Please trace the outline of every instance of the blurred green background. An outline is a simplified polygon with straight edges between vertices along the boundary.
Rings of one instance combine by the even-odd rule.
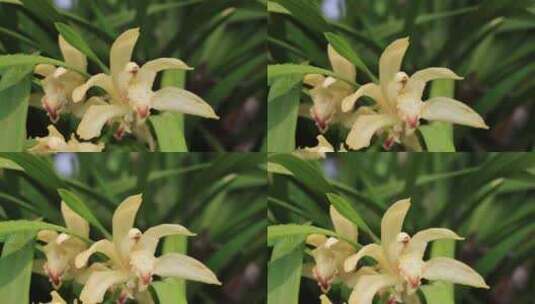
[[[401,68],[409,74],[426,67],[447,67],[466,78],[461,81],[456,81],[454,97],[475,109],[492,129],[488,131],[455,126],[455,145],[458,151],[518,151],[533,150],[535,142],[535,110],[533,106],[535,85],[535,3],[529,0],[508,1],[504,0],[410,0],[269,0],[269,23],[268,28],[269,50],[269,64],[289,63],[306,64],[331,70],[326,51],[328,41],[324,33],[334,33],[346,40],[368,68],[377,76],[379,57],[386,46],[398,38],[410,36],[410,46]],[[296,147],[317,145],[315,138],[318,131],[312,119],[292,117],[283,122],[289,138],[295,132]],[[269,117],[277,117],[277,111],[281,111],[280,115],[288,116],[299,103],[312,103],[308,94],[302,93],[298,99],[273,100],[270,104]],[[326,137],[337,148],[346,134],[337,128],[331,128]],[[372,81],[361,69],[357,69],[357,83],[362,84]],[[287,152],[277,144],[270,151]],[[381,150],[380,141],[376,140],[372,150]],[[277,102],[287,105],[275,107]],[[430,90],[428,85],[424,98]]]
[[[165,223],[177,223],[185,226],[199,235],[188,239],[186,253],[198,259],[215,272],[223,283],[223,287],[187,282],[187,298],[190,303],[264,303],[267,253],[265,248],[266,174],[264,169],[265,155],[258,153],[239,154],[233,153],[220,154],[200,153],[102,153],[58,154],[52,157],[42,158],[20,153],[0,153],[0,220],[28,219],[33,220],[37,219],[64,226],[60,213],[57,188],[66,188],[78,194],[106,228],[111,228],[111,217],[117,205],[129,195],[143,193],[143,203],[136,219],[136,226],[143,231],[153,225]],[[31,302],[47,302],[52,288],[46,277],[34,274],[31,279]],[[159,303],[184,303],[184,292],[176,287]],[[79,286],[64,284],[60,292],[70,304],[73,299],[73,293]],[[26,290],[10,291],[0,286],[0,294],[19,292],[20,299],[29,292],[29,284]],[[0,281],[11,280],[16,276],[0,269]],[[93,226],[91,230],[93,241],[103,237]],[[35,257],[42,257],[39,246],[35,246]],[[159,244],[172,243],[177,240],[169,238]],[[0,236],[1,243],[6,240]]]
[[[57,44],[58,33],[53,22],[62,22],[73,26],[83,37],[102,61],[107,64],[111,43],[126,29],[141,27],[141,35],[132,59],[140,64],[161,57],[172,57],[179,58],[196,69],[187,73],[186,88],[204,98],[219,114],[221,120],[215,122],[186,115],[185,132],[189,151],[259,151],[265,135],[266,108],[265,69],[266,7],[264,1],[236,0],[213,1],[209,0],[56,0],[24,1],[24,6],[17,0],[1,0],[0,5],[0,54],[30,53],[39,52],[44,56],[62,59]],[[29,137],[46,136],[46,127],[50,122],[43,111],[31,108],[28,118],[27,128]],[[142,151],[147,148],[130,138],[117,143],[110,134],[104,134],[105,141],[110,141],[109,149],[137,150]],[[69,136],[78,124],[67,116],[60,121],[58,130]],[[89,71],[92,75],[100,69],[90,60]],[[38,6],[39,2],[47,2],[55,6]],[[33,92],[41,92],[40,88],[34,84]]]
[[[294,223],[311,225],[332,230],[328,209],[329,203],[325,193],[332,192],[342,195],[364,220],[376,235],[380,235],[380,221],[386,209],[397,200],[410,197],[412,204],[402,229],[411,235],[420,230],[433,227],[451,228],[467,240],[455,242],[455,257],[476,269],[485,279],[491,289],[487,291],[455,285],[455,297],[435,291],[425,291],[435,295],[426,295],[428,303],[493,303],[531,303],[535,280],[533,251],[535,247],[535,153],[336,153],[321,161],[305,161],[288,154],[273,154],[267,159],[270,169],[269,182],[268,218],[271,225]],[[293,292],[300,297],[298,303],[319,303],[320,290],[313,280],[302,278],[293,286],[290,279],[285,287],[268,286],[268,293],[285,292],[290,300]],[[348,290],[339,286],[332,289],[329,294],[334,304],[340,304],[348,300]],[[426,257],[444,250],[444,243],[439,241],[428,247]],[[359,244],[367,244],[373,242],[363,230],[359,229]],[[297,259],[297,263],[314,261],[306,252],[303,259]],[[269,283],[275,266],[273,262],[273,268],[269,268]],[[288,170],[284,174],[280,166]]]

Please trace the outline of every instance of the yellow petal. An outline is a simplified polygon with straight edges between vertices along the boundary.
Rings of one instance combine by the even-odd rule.
[[[138,80],[144,83],[150,84],[151,88],[157,73],[164,70],[175,69],[186,70],[190,70],[194,69],[190,67],[185,63],[179,59],[171,58],[158,58],[160,59],[153,60],[146,63],[142,66],[138,72]]]
[[[327,240],[327,238],[325,235],[319,234],[309,234],[306,239],[306,243],[315,247],[319,247],[323,245]]]
[[[348,60],[342,56],[329,44],[328,47],[328,56],[332,67],[334,72],[350,80],[356,80],[356,70],[354,65]]]
[[[402,225],[409,208],[410,208],[410,199],[404,199],[398,201],[391,206],[385,213],[382,219],[381,226],[381,240],[382,246],[386,254],[389,261],[393,261],[395,257],[393,256],[392,247],[392,243],[397,240],[398,236],[401,232]]]
[[[423,258],[424,253],[428,242],[440,239],[446,239],[463,240],[463,238],[459,236],[454,232],[448,229],[440,228],[431,228],[424,230],[420,231],[413,236],[408,245],[406,253],[409,254],[416,254],[420,259]]]
[[[336,232],[349,240],[356,242],[358,237],[358,230],[356,226],[350,221],[338,212],[334,206],[330,204],[330,216]]]
[[[471,108],[462,102],[446,97],[435,97],[424,102],[424,106],[422,112],[422,118],[432,121],[439,121],[469,126],[479,128],[488,129],[489,127],[485,123],[482,117]]]
[[[111,241],[105,239],[96,242],[86,250],[77,255],[75,259],[75,264],[76,268],[82,268],[86,266],[89,259],[93,254],[98,252],[103,254],[107,256],[115,265],[120,265],[120,261],[115,247]]]
[[[393,125],[397,122],[397,119],[390,115],[384,114],[379,114],[377,115],[362,115],[358,116],[346,140],[346,143],[350,149],[357,150],[361,149],[370,145],[371,139],[375,133],[384,128]]]
[[[384,104],[384,100],[382,92],[380,88],[377,84],[372,83],[368,83],[360,87],[356,92],[349,96],[345,97],[342,103],[342,112],[348,112],[352,110],[357,100],[363,96],[367,96],[375,100],[380,106]]]
[[[322,85],[325,80],[325,78],[323,75],[317,74],[309,74],[304,76],[304,83],[313,87],[319,86]]]
[[[403,38],[394,41],[385,49],[380,58],[379,63],[379,68],[380,84],[384,94],[389,101],[393,96],[389,96],[388,91],[389,84],[393,81],[396,75],[400,70],[402,60],[406,52],[409,45],[409,38]]]
[[[50,304],[67,304],[67,303],[60,295],[57,291],[52,291],[50,294],[52,298]]]
[[[89,108],[84,115],[82,120],[78,126],[77,133],[82,139],[87,140],[100,136],[102,129],[107,122],[113,118],[118,117],[124,116],[130,112],[130,108],[125,106],[113,105],[94,105]]]
[[[430,280],[437,280],[446,281],[458,284],[466,285],[481,288],[489,288],[482,277],[474,270],[467,265],[457,260],[445,257],[435,257],[425,263],[423,278]]]
[[[332,304],[332,303],[326,295],[322,295],[320,296],[321,304]]]
[[[86,71],[87,67],[87,59],[85,55],[71,45],[60,35],[58,39],[59,41],[59,46],[64,58],[65,62],[70,65],[82,71]]]
[[[114,285],[127,281],[129,278],[127,273],[119,271],[97,271],[92,273],[89,279],[85,285],[80,295],[81,301],[85,304],[95,304],[103,302],[106,291]]]
[[[379,275],[365,275],[361,277],[358,281],[351,294],[349,300],[349,304],[372,304],[373,299],[375,295],[380,290],[386,287],[392,286],[396,283],[396,279],[390,275],[384,274]]]
[[[157,259],[155,267],[154,274],[164,277],[173,277],[201,282],[209,284],[221,285],[221,282],[217,278],[215,274],[203,264],[197,260],[188,256],[176,253],[170,253],[162,256]]]
[[[131,60],[134,48],[137,41],[139,37],[140,32],[139,28],[135,28],[126,31],[119,36],[112,45],[110,53],[110,61],[111,73],[114,80],[117,81],[119,74]]]
[[[42,230],[37,233],[37,239],[46,243],[48,243],[52,242],[58,237],[58,233],[56,231],[50,230]]]
[[[61,211],[66,224],[66,227],[75,232],[79,235],[85,237],[89,237],[89,223],[83,218],[68,207],[66,203],[62,201],[61,204]]]
[[[168,236],[173,235],[194,236],[195,234],[190,231],[185,227],[177,224],[162,224],[150,228],[144,232],[136,246],[137,249],[145,250],[153,254],[155,253],[158,242],[160,238]]]
[[[47,77],[55,72],[56,68],[56,67],[50,64],[39,64],[35,67],[34,72],[34,73],[44,77]]]
[[[113,236],[113,240],[117,248],[122,251],[122,245],[125,239],[127,239],[129,231],[133,228],[134,221],[139,208],[142,202],[142,194],[136,194],[138,195],[133,195],[125,199],[114,212],[112,222]],[[126,252],[120,252],[124,257]]]
[[[73,91],[72,98],[75,103],[82,101],[86,95],[89,89],[95,86],[99,87],[103,89],[113,98],[117,100],[119,96],[116,91],[111,77],[105,74],[98,74],[93,76],[84,84]]]
[[[334,148],[327,140],[323,135],[319,135],[315,138],[318,140],[318,145],[313,147],[307,147],[300,149],[296,150],[294,154],[299,157],[303,159],[307,159],[311,160],[316,159],[322,159],[326,158],[326,153],[335,152]]]
[[[421,100],[426,83],[433,80],[440,79],[447,79],[460,80],[464,78],[457,75],[457,74],[449,69],[445,68],[439,68],[433,67],[418,71],[411,76],[408,81],[404,91],[411,96],[416,99]]]
[[[363,247],[355,254],[346,259],[344,263],[344,272],[350,272],[356,269],[358,263],[363,257],[368,256],[372,258],[378,262],[379,266],[388,269],[388,263],[386,260],[383,249],[380,245],[376,244],[370,244]]]
[[[188,91],[173,87],[167,87],[156,92],[156,93],[152,100],[152,104],[153,108],[162,111],[171,111],[200,116],[206,118],[219,119],[211,106],[200,97]]]

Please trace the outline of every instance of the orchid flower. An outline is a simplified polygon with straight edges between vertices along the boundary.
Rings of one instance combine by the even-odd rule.
[[[60,152],[101,152],[104,148],[104,144],[100,143],[99,144],[95,144],[87,142],[79,142],[73,134],[67,143],[64,137],[53,125],[48,125],[48,136],[44,137],[36,137],[37,144],[30,148],[27,152],[38,154],[46,154]]]
[[[43,248],[46,257],[46,261],[43,266],[44,271],[55,289],[59,288],[63,280],[73,278],[82,280],[83,273],[82,269],[77,269],[74,264],[76,256],[88,247],[85,242],[76,237],[73,237],[66,233],[60,233],[50,230],[43,230],[38,232],[37,239],[47,244]],[[88,238],[89,236],[89,224],[81,217],[73,211],[63,202],[61,202],[61,211],[67,228],[77,234],[78,236]]]
[[[313,105],[310,109],[310,114],[321,133],[325,133],[331,123],[340,123],[345,124],[351,115],[341,112],[341,106],[342,100],[351,94],[354,91],[351,85],[343,81],[330,76],[328,77],[318,74],[310,74],[305,76],[304,83],[312,87],[309,91],[311,97],[313,101]],[[353,64],[343,57],[330,45],[328,45],[328,55],[333,71],[349,80],[356,80],[356,70]]]
[[[98,252],[103,254],[109,258],[108,269],[104,271],[93,271],[79,296],[83,303],[88,304],[101,303],[107,290],[118,288],[122,288],[119,303],[123,303],[128,298],[135,298],[141,303],[153,303],[147,288],[152,281],[154,275],[162,277],[173,277],[219,285],[221,284],[213,272],[200,262],[188,256],[177,253],[169,253],[155,258],[156,249],[160,238],[171,235],[191,236],[195,235],[183,226],[175,224],[164,224],[152,227],[142,233],[139,229],[133,227],[136,214],[142,202],[142,195],[133,195],[124,200],[115,211],[113,217],[113,237],[111,241],[106,239],[96,242],[88,249],[77,256],[75,261],[76,267],[81,268],[85,266],[92,255]]]
[[[364,96],[372,98],[376,103],[376,110],[372,113],[358,116],[351,129],[346,141],[349,148],[356,150],[369,146],[373,135],[382,132],[387,132],[387,138],[383,146],[388,149],[395,143],[407,143],[414,142],[414,131],[418,128],[421,119],[459,124],[479,128],[489,129],[483,119],[472,109],[463,103],[454,99],[446,97],[434,97],[424,102],[422,98],[426,83],[436,79],[448,79],[459,80],[463,78],[446,68],[429,68],[418,71],[410,77],[404,72],[400,70],[402,60],[409,45],[409,38],[403,38],[395,41],[386,48],[379,60],[379,84],[369,83],[362,86],[353,94],[342,101],[342,112],[351,112],[357,100]]]
[[[456,233],[448,229],[440,228],[431,228],[416,233],[412,238],[406,233],[401,231],[403,222],[410,206],[410,199],[405,199],[397,202],[390,207],[384,215],[381,224],[381,244],[370,244],[365,246],[345,261],[344,268],[346,272],[353,271],[361,259],[366,256],[373,258],[377,263],[376,267],[378,271],[373,274],[361,276],[356,283],[349,300],[349,304],[371,304],[376,293],[388,291],[391,293],[391,303],[397,302],[408,303],[419,303],[415,292],[421,285],[421,280],[425,279],[430,281],[439,280],[481,288],[489,288],[482,277],[474,270],[465,264],[452,258],[438,257],[425,261],[423,259],[427,243],[439,239],[463,240]]]
[[[111,75],[99,74],[92,77],[83,85],[74,90],[72,97],[75,103],[81,101],[91,87],[97,86],[108,92],[109,104],[90,106],[76,131],[82,139],[90,139],[100,136],[101,131],[106,123],[116,121],[120,122],[119,133],[132,131],[133,126],[143,125],[146,119],[151,113],[152,109],[163,111],[171,111],[200,116],[208,118],[219,119],[212,107],[198,96],[188,91],[174,87],[167,87],[155,92],[152,89],[158,72],[170,69],[189,70],[193,69],[179,59],[169,58],[161,58],[147,62],[141,67],[131,60],[134,48],[139,36],[139,29],[135,28],[127,31],[120,35],[111,47],[110,57]]]
[[[314,265],[305,265],[306,271],[310,270],[311,274],[310,276],[316,280],[323,293],[327,293],[332,285],[337,279],[346,283],[347,285],[352,287],[351,283],[355,278],[355,272],[351,271],[344,271],[344,261],[355,252],[353,246],[345,241],[332,237],[327,238],[324,234],[311,234],[306,238],[306,243],[314,247],[311,254],[314,259]],[[358,232],[356,226],[343,216],[331,205],[330,208],[330,217],[336,232],[340,235],[349,240],[357,240]],[[306,277],[310,275],[305,272]]]
[[[311,147],[307,147],[295,150],[293,154],[303,159],[311,160],[318,159],[325,159],[327,153],[331,152],[335,152],[333,147],[327,140],[323,135],[319,135],[316,137],[318,141],[318,145]]]
[[[72,92],[85,82],[85,77],[77,72],[69,70],[63,67],[59,67],[49,64],[40,64],[35,67],[34,73],[44,77],[41,83],[44,91],[44,95],[41,100],[42,107],[46,110],[47,114],[53,123],[58,121],[61,113],[65,110],[70,111],[77,111],[80,105],[74,105],[72,101]],[[81,71],[85,72],[87,68],[87,60],[86,56],[65,41],[60,34],[58,41],[60,49],[66,64]]]
[[[51,298],[51,302],[45,303],[42,304],[67,304],[67,303],[61,296],[58,292],[54,290],[50,293],[52,300]]]

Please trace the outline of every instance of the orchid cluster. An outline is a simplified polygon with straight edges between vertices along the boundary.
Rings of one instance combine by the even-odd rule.
[[[416,304],[421,302],[416,292],[422,285],[422,280],[435,281],[445,281],[480,288],[489,288],[482,277],[474,270],[467,265],[452,258],[442,257],[435,257],[425,261],[424,256],[428,242],[441,239],[462,240],[456,233],[448,229],[440,228],[432,228],[421,231],[412,236],[402,231],[403,222],[410,207],[410,199],[403,199],[393,204],[385,213],[382,219],[380,243],[369,244],[356,251],[352,245],[345,241],[317,234],[310,235],[306,240],[308,244],[314,247],[311,254],[314,259],[314,265],[305,265],[304,276],[315,279],[322,291],[321,303],[331,303],[326,295],[333,283],[342,282],[352,290],[348,304],[372,304],[375,295],[387,296],[389,304],[398,303],[405,303]],[[356,242],[358,237],[357,228],[347,219],[341,215],[331,206],[331,217],[336,233],[347,240]],[[375,263],[364,266],[358,264],[365,257],[371,258]]]
[[[146,121],[154,110],[178,112],[214,119],[219,118],[209,104],[200,97],[186,90],[174,87],[167,87],[155,92],[153,88],[157,73],[166,70],[191,70],[192,68],[182,61],[174,58],[161,58],[150,61],[141,66],[131,60],[134,49],[140,33],[139,28],[128,30],[119,36],[110,48],[110,74],[97,74],[88,79],[81,74],[87,71],[87,57],[67,42],[63,37],[59,35],[59,45],[65,61],[65,67],[58,67],[48,64],[40,64],[36,66],[34,73],[43,77],[41,83],[44,93],[37,105],[45,110],[52,123],[56,123],[62,113],[70,113],[81,120],[76,132],[81,140],[89,141],[99,137],[105,125],[115,126],[114,136],[118,141],[127,133],[131,133],[154,150],[155,143]],[[87,152],[105,148],[102,144],[84,143],[79,142],[73,133],[72,140],[68,145],[60,144],[57,139],[58,132],[53,132],[51,124],[48,137],[38,138],[38,146],[29,151],[44,153],[64,152],[68,151]],[[88,90],[93,87],[100,87],[106,94],[87,97]]]
[[[74,235],[47,230],[40,231],[37,238],[44,243],[43,250],[46,260],[36,264],[42,265],[42,273],[47,276],[55,289],[59,288],[65,280],[74,280],[78,283],[84,285],[80,295],[81,304],[95,304],[103,302],[106,292],[118,292],[117,304],[123,304],[129,299],[134,299],[139,303],[154,303],[148,288],[152,282],[154,276],[165,277],[172,277],[201,282],[209,284],[221,285],[215,274],[203,264],[197,260],[186,255],[175,253],[168,253],[161,256],[155,256],[158,243],[161,238],[172,235],[195,236],[186,228],[177,224],[163,224],[152,227],[143,232],[133,226],[137,212],[141,205],[142,199],[141,195],[134,195],[125,199],[118,207],[113,215],[113,225],[112,240],[105,239],[95,242],[90,246],[80,238],[89,239],[89,224],[62,201],[61,210],[67,227]],[[52,303],[66,303],[57,292],[52,291]],[[106,259],[98,262],[89,261],[91,257],[99,252]]]
[[[368,83],[361,86],[354,92],[352,85],[344,81],[355,81],[356,77],[356,70],[353,64],[336,52],[332,46],[328,45],[328,55],[334,73],[345,80],[340,80],[331,76],[327,77],[315,74],[305,76],[304,83],[310,86],[309,93],[313,102],[310,112],[310,116],[315,122],[320,133],[325,133],[331,124],[338,124],[350,130],[345,143],[350,150],[359,150],[370,146],[372,137],[376,135],[385,135],[383,147],[388,150],[396,143],[404,145],[407,149],[419,151],[421,147],[416,132],[422,119],[429,121],[438,121],[478,128],[489,129],[483,119],[472,109],[460,101],[447,97],[434,97],[422,102],[424,90],[427,82],[438,79],[446,79],[459,80],[463,78],[446,68],[428,68],[416,72],[410,77],[404,72],[400,70],[403,58],[409,46],[409,38],[403,38],[395,41],[386,48],[379,59],[379,83]],[[363,97],[370,97],[374,103],[369,105],[354,106]]]

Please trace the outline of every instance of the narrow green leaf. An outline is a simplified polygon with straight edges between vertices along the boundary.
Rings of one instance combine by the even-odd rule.
[[[302,269],[304,248],[304,236],[296,236],[281,239],[275,246],[272,253],[271,260],[268,265],[268,284],[267,303],[270,304],[299,304],[299,292],[302,273]]]
[[[308,0],[271,0],[276,3],[277,3],[288,10],[291,14],[294,17],[305,25],[309,28],[314,32],[322,33],[328,31],[330,27],[326,20],[320,15],[320,11],[318,7],[315,2]]]
[[[52,230],[60,232],[64,232],[85,241],[86,242],[90,243],[90,240],[78,235],[75,233],[64,227],[43,222],[24,220],[12,220],[8,221],[0,221],[0,237],[9,236],[17,233],[26,232],[31,232],[35,233],[42,230]]]
[[[19,171],[24,171],[24,169],[15,162],[11,160],[6,158],[0,157],[0,169],[7,169]]]
[[[65,62],[50,58],[41,56],[34,55],[18,54],[13,55],[0,55],[0,69],[8,68],[13,67],[24,65],[50,64],[57,66],[61,66],[85,76],[87,77],[91,76],[85,72],[80,70],[65,63]]]
[[[25,153],[2,153],[0,156],[1,157],[8,159],[15,163],[24,169],[25,173],[38,183],[44,185],[47,189],[55,192],[59,188],[64,187],[64,184],[58,176],[54,171],[50,163],[47,159],[36,156],[31,154]]]
[[[19,83],[24,80],[24,78],[33,72],[33,66],[29,65],[23,65],[10,68],[3,74],[0,83],[0,92],[1,92]]]
[[[26,129],[27,113],[29,105],[29,101],[31,85],[30,77],[26,76],[26,78],[19,83],[1,92],[0,93],[0,151],[5,152],[22,152],[24,148],[24,144],[26,140]]]
[[[349,240],[340,235],[334,231],[313,226],[308,225],[290,224],[282,224],[280,225],[272,225],[267,228],[267,240],[268,246],[272,246],[276,244],[276,242],[283,238],[293,237],[298,236],[306,236],[312,234],[320,234],[328,236],[332,236],[345,241],[357,247],[356,240]]]
[[[269,106],[268,109],[268,151],[273,152],[293,152],[296,148],[296,132],[300,98],[301,90],[301,76],[287,76],[277,78],[273,83],[270,89],[268,99]]]
[[[432,284],[426,285],[422,287],[423,293],[428,303],[455,304],[454,288],[452,283],[444,282],[433,282]],[[455,258],[455,240],[438,240],[433,243],[431,249],[431,257],[446,257]]]
[[[290,64],[278,64],[274,65],[268,65],[268,80],[270,83],[274,81],[275,78],[283,76],[296,75],[303,76],[307,74],[320,74],[334,77],[338,79],[346,82],[358,88],[358,85],[354,81],[346,78],[331,71],[321,68],[306,65]]]
[[[0,299],[2,299],[2,303],[10,304],[25,303],[30,303],[30,283],[32,274],[34,251],[34,232],[19,232],[21,233],[10,234],[7,239],[3,248],[2,255],[0,259]]]

